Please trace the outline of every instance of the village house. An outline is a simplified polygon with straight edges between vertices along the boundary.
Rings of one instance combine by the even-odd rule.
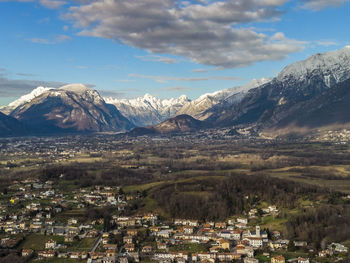
[[[237,219],[237,223],[241,223],[246,225],[247,223],[248,225],[248,220],[249,219],[240,217],[238,218]]]
[[[23,249],[21,254],[23,258],[24,257],[27,257],[32,255],[34,251],[31,249]]]
[[[117,251],[118,247],[117,244],[107,244],[103,245],[103,248],[106,250],[110,250]]]
[[[134,244],[129,244],[129,243],[124,246],[124,247],[127,252],[134,252],[135,248]]]
[[[51,258],[55,257],[55,251],[50,250],[48,251],[40,251],[38,252],[38,256],[41,258]]]
[[[305,241],[294,241],[294,246],[297,247],[306,247],[307,246],[307,242]]]
[[[80,253],[78,252],[71,252],[69,256],[71,259],[80,259]]]
[[[318,255],[319,257],[323,257],[332,256],[333,255],[333,251],[330,249],[324,249],[326,250],[319,251]]]
[[[152,252],[152,246],[145,246],[142,248],[142,252],[144,253],[148,253]]]
[[[131,236],[124,236],[123,238],[123,242],[127,244],[131,244],[133,241],[133,237]]]
[[[57,244],[56,245],[56,241],[52,240],[48,240],[45,244],[45,249],[55,249]]]
[[[230,262],[234,260],[237,260],[241,259],[241,255],[232,253],[218,253],[216,256],[216,259],[217,257],[218,261],[223,262]]]
[[[245,262],[243,263],[259,263],[259,260],[251,257],[245,257],[243,261]]]
[[[74,235],[71,235],[69,234],[64,237],[64,242],[73,242],[74,240]]]
[[[194,220],[182,219],[175,219],[174,222],[175,225],[182,225],[186,226],[185,225],[189,226],[198,227],[199,223],[198,224],[198,220]]]
[[[329,249],[337,253],[346,253],[348,252],[348,248],[341,244],[337,243],[333,243],[329,245],[328,248]]]
[[[93,260],[102,259],[104,257],[104,253],[102,252],[90,252],[89,255],[90,253],[90,258]]]
[[[220,228],[221,229],[226,228],[226,223],[224,222],[216,222],[215,224],[215,228]]]
[[[242,232],[241,230],[234,230],[232,234],[232,238],[237,241],[240,240],[241,240]]]
[[[309,263],[309,258],[298,257],[298,263]]]
[[[165,243],[157,243],[157,249],[162,250],[168,249],[167,248],[167,244]]]
[[[129,229],[125,232],[127,232],[127,235],[132,236],[137,236],[137,232],[138,233],[136,229]]]
[[[220,239],[216,241],[218,242],[217,243],[220,247],[222,249],[227,250],[225,249],[229,250],[230,249],[230,245],[229,241],[228,241],[224,239]]]
[[[285,263],[285,258],[281,255],[276,255],[278,256],[273,256],[271,259],[271,263]]]
[[[186,234],[193,234],[193,227],[188,226],[184,226],[183,228],[183,232]]]

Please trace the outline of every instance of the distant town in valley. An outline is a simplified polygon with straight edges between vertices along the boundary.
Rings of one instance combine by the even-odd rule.
[[[1,252],[7,260],[19,262],[212,262],[346,262],[350,243],[350,146],[344,139],[337,142],[305,142],[294,139],[276,140],[256,138],[244,138],[213,133],[195,134],[190,132],[180,135],[135,136],[119,135],[80,135],[27,138],[0,138],[0,171],[1,185],[0,206]]]
[[[0,263],[335,263],[350,263],[350,34],[350,0],[0,0],[0,218]]]

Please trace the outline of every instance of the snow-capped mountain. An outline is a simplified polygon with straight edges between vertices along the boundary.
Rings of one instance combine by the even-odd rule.
[[[214,114],[207,120],[221,126],[226,126],[242,124],[258,124],[265,127],[274,126],[289,116],[288,119],[293,119],[290,115],[293,112],[299,112],[296,109],[329,89],[336,88],[337,84],[341,83],[350,78],[350,47],[346,47],[340,50],[314,55],[307,59],[299,62],[294,63],[284,68],[278,76],[269,82],[249,91],[239,103],[230,108],[227,108]]]
[[[287,82],[296,81],[301,81],[314,78],[316,76],[322,75],[324,78],[324,82],[327,87],[329,87],[333,85],[344,81],[349,78],[350,66],[349,62],[350,60],[350,46],[347,46],[342,49],[334,51],[323,53],[319,53],[312,56],[305,60],[298,62],[292,64],[284,68],[277,77],[276,80],[281,81],[289,81]]]
[[[182,107],[191,101],[184,95],[177,98],[166,99],[162,100],[153,96],[149,94],[146,94],[142,97],[130,99],[105,98],[105,102],[115,105],[120,112],[134,124],[137,126],[147,126],[157,124],[175,115]]]
[[[16,108],[30,101],[39,96],[45,92],[55,88],[47,87],[45,87],[39,86],[28,94],[26,94],[22,96],[16,100],[12,102],[8,105],[4,107],[1,108],[0,111],[6,114],[8,114]]]
[[[134,124],[141,127],[159,124],[160,123],[168,119],[177,115],[187,114],[197,119],[202,120],[206,119],[208,116],[207,111],[216,105],[225,101],[228,104],[238,103],[244,96],[248,90],[263,84],[269,81],[269,79],[263,79],[259,80],[254,80],[244,86],[227,89],[205,94],[193,101],[187,98],[187,96],[183,95],[178,98],[174,98],[162,100],[146,93],[142,98],[128,99],[105,98],[105,101],[116,106],[118,110]]]
[[[264,84],[271,80],[267,78],[257,80],[255,79],[245,85],[228,89],[217,91],[213,93],[207,93],[201,96],[197,99],[183,106],[176,114],[186,114],[200,120],[205,120],[213,114],[213,111],[209,110],[219,104],[224,104],[227,106],[231,106],[241,101],[249,90]]]
[[[75,132],[93,132],[126,131],[134,126],[117,110],[115,106],[106,103],[96,90],[91,89],[81,84],[70,84],[57,89],[51,89],[45,90],[39,95],[26,102],[22,100],[18,107],[16,107],[9,115],[26,124],[34,130],[37,129],[37,132],[44,133]]]
[[[200,120],[205,120],[205,127],[213,127],[243,125],[256,125],[263,128],[276,127],[284,127],[293,123],[302,123],[306,125],[309,120],[320,112],[325,116],[332,116],[331,106],[339,100],[343,104],[335,111],[339,114],[348,102],[347,88],[349,84],[350,74],[350,45],[340,50],[314,55],[307,59],[287,66],[274,79],[267,79],[255,80],[245,85],[202,95],[198,99],[191,101],[185,95],[175,98],[162,100],[148,94],[135,99],[102,98],[96,91],[79,84],[66,85],[58,89],[39,87],[28,94],[11,103],[1,111],[10,112],[10,116],[14,117],[26,125],[34,126],[49,130],[82,131],[114,131],[127,130],[135,126],[154,126],[170,118],[181,115],[187,115]],[[342,119],[332,117],[331,121],[313,121],[313,128],[322,123],[332,123],[338,121],[346,123],[348,114],[342,114]],[[303,112],[308,113],[308,118],[300,119]],[[338,87],[342,88],[338,91],[333,91]]]

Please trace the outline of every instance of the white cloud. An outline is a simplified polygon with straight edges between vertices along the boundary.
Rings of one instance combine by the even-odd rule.
[[[238,80],[239,78],[232,76],[219,76],[199,77],[201,78],[195,77],[181,77],[161,76],[143,75],[139,74],[130,74],[129,76],[133,78],[150,79],[160,83],[165,83],[169,81],[173,81],[192,82],[200,81],[215,80],[230,80],[235,81],[233,80]]]
[[[350,0],[304,0],[304,3],[300,6],[305,9],[310,9],[316,11],[331,7],[335,7],[340,6],[350,1]]]
[[[331,40],[319,40],[321,41],[316,41],[316,43],[317,45],[327,47],[332,46],[339,45],[339,43],[335,41]]]
[[[59,35],[52,39],[44,38],[34,38],[26,39],[29,41],[33,43],[49,45],[51,44],[55,44],[60,43],[71,40],[71,37],[66,35]]]
[[[168,64],[176,64],[177,62],[177,60],[172,58],[161,56],[152,55],[149,55],[145,56],[137,56],[135,57],[143,61],[160,62]]]
[[[59,0],[0,0],[0,2],[37,2],[41,5],[47,8],[52,9],[56,9],[61,7],[66,4],[67,4],[67,1]]]
[[[207,78],[193,78],[179,77],[161,76],[144,75],[140,74],[130,74],[129,76],[133,78],[150,79],[160,83],[165,83],[169,81],[187,81],[191,82],[196,81],[205,81],[209,79]]]
[[[280,8],[289,0],[239,0],[217,1],[200,1],[196,4],[190,3],[183,3],[172,0],[135,0],[131,1],[117,0],[98,0],[94,1],[88,1],[84,4],[70,7],[66,18],[71,19],[76,27],[82,29],[78,35],[91,36],[112,39],[134,47],[146,50],[154,54],[172,54],[189,58],[196,63],[225,68],[244,67],[260,61],[284,59],[288,54],[302,50],[303,43],[285,37],[278,39],[270,37],[266,34],[258,33],[251,29],[243,27],[246,23],[264,21],[278,18],[282,12]]]
[[[66,1],[56,0],[39,0],[40,4],[50,9],[56,9],[66,4],[67,3]]]

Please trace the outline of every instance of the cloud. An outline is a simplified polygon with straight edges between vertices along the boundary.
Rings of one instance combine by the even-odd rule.
[[[84,65],[83,65],[79,65],[75,67],[78,69],[86,69],[89,67]]]
[[[178,77],[160,76],[143,75],[139,74],[130,74],[129,76],[133,78],[150,79],[160,83],[165,83],[169,81],[187,81],[191,82],[196,81],[204,81],[209,79],[207,78],[192,78]]]
[[[190,72],[197,73],[207,73],[208,71],[208,69],[195,69]]]
[[[35,74],[25,73],[16,73],[17,76],[26,77],[32,77],[37,76]]]
[[[317,11],[327,8],[332,7],[337,7],[342,5],[350,1],[350,0],[304,0],[302,4],[301,3],[301,8],[306,9]]]
[[[138,48],[146,50],[154,54],[171,54],[185,57],[196,63],[225,68],[244,67],[260,61],[275,60],[282,60],[289,54],[302,50],[304,43],[286,38],[280,39],[275,39],[265,34],[257,32],[250,28],[244,28],[246,23],[273,20],[278,19],[282,13],[281,8],[288,0],[241,0],[188,2],[184,4],[178,1],[170,0],[135,0],[131,1],[117,0],[97,0],[95,1],[88,1],[84,4],[70,7],[65,17],[73,22],[74,27],[81,28],[79,35],[84,36],[91,36],[110,39]]]
[[[33,0],[0,0],[0,2],[35,2],[33,3],[37,2],[41,5],[47,8],[52,9],[57,9],[61,7],[66,4],[67,4],[67,1],[55,0],[37,0],[39,1]]]
[[[124,97],[127,95],[123,92],[118,91],[106,90],[99,90],[100,95],[103,97],[112,97],[117,98]]]
[[[191,90],[191,88],[184,87],[180,86],[176,86],[172,87],[168,87],[160,89],[160,90],[165,91],[170,91],[183,92],[181,91]]]
[[[39,0],[40,4],[50,9],[55,9],[59,8],[64,5],[68,3],[66,1],[54,0]]]
[[[332,46],[339,45],[339,43],[335,41],[329,40],[319,40],[321,41],[316,41],[316,44],[320,46],[327,47]]]
[[[39,86],[41,86],[52,87],[57,88],[66,84],[67,83],[50,81],[31,80],[27,80],[11,79],[3,77],[0,76],[0,97],[4,98],[8,97],[9,98],[18,97],[22,95],[30,92],[35,88]]]
[[[26,39],[29,41],[33,43],[49,45],[54,44],[60,43],[71,40],[71,37],[66,35],[59,35],[53,39],[41,38],[34,38]]]
[[[239,78],[231,76],[213,76],[197,78],[195,77],[181,77],[161,76],[143,75],[141,74],[130,74],[129,76],[133,78],[150,79],[160,83],[165,83],[169,81],[174,81],[193,82],[199,81],[218,80],[238,80]]]
[[[162,56],[150,55],[146,55],[148,56],[134,56],[137,58],[143,61],[160,62],[168,64],[174,64],[178,63],[176,59],[171,58]]]
[[[120,80],[116,80],[119,82],[123,82],[127,83],[130,82],[134,82],[135,80],[126,79],[122,79]]]

